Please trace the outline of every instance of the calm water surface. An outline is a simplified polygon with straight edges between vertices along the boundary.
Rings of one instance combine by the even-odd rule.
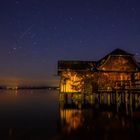
[[[1,90],[0,93],[0,139],[5,140],[58,140],[69,139],[67,140],[74,139],[92,139],[96,140],[100,139],[104,140],[133,139],[137,139],[140,134],[140,111],[139,106],[133,107],[130,105],[113,105],[109,106],[97,104],[91,107],[85,106],[84,108],[80,109],[73,107],[73,108],[67,105],[64,105],[64,102],[59,103],[59,91],[35,90]]]
[[[57,129],[58,129],[59,118],[58,97],[58,93],[57,91],[37,90],[20,90],[16,91],[8,90],[2,91],[1,89],[0,94],[0,136],[4,139],[19,139],[17,140],[24,139],[49,139],[51,138],[58,133]]]

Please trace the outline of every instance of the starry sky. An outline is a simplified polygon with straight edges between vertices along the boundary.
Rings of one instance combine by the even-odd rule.
[[[62,59],[67,60],[98,60],[114,49],[119,48],[123,49],[134,54],[137,60],[140,61],[140,1],[138,0],[0,0],[0,85],[7,85],[11,86],[14,85],[58,85],[59,79],[57,75],[57,61]]]

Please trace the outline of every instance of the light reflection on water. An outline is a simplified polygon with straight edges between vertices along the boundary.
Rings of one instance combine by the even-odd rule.
[[[140,132],[140,110],[139,106],[136,107],[128,103],[126,104],[119,102],[115,104],[104,104],[94,103],[90,101],[83,106],[81,102],[75,100],[72,105],[70,105],[63,101],[59,102],[59,91],[35,90],[1,90],[0,93],[0,139],[5,140],[20,140],[24,139],[29,140],[46,140],[83,139],[92,139],[96,140],[100,139],[105,140],[132,139],[136,139]]]
[[[16,91],[8,90],[7,90],[0,91],[0,136],[4,139],[48,139],[50,138],[57,133],[58,112],[58,93],[57,91],[37,90],[20,90]]]
[[[125,139],[130,140],[135,139],[139,136],[140,130],[140,112],[134,112],[133,117],[131,116],[126,115],[126,113],[124,112],[120,112],[118,113],[114,111],[114,112],[110,110],[106,111],[103,109],[104,110],[93,108],[95,109],[80,109],[82,110],[76,109],[62,109],[60,113],[61,115],[61,123],[63,135],[63,139],[77,139],[75,138],[82,139],[93,139],[110,140],[114,139],[116,140],[121,139],[119,140]]]
[[[139,138],[140,130],[140,106],[139,93],[108,93],[111,95],[107,96],[109,95],[105,93],[97,93],[93,95],[84,96],[75,94],[62,94],[64,93],[60,94],[60,108],[61,128],[63,135],[60,139],[90,139],[99,140],[97,139],[106,140],[118,140],[118,139],[122,140],[126,139],[128,140],[137,139],[138,136]]]

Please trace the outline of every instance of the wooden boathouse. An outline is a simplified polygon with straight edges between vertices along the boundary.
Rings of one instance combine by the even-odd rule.
[[[136,60],[133,54],[127,52],[121,49],[116,49],[111,52],[102,58],[98,61],[88,61],[62,60],[58,61],[58,74],[60,77],[60,91],[61,95],[68,93],[75,93],[79,96],[84,95],[89,95],[93,96],[94,92],[99,99],[101,103],[101,101],[103,97],[101,96],[105,93],[108,95],[110,95],[106,97],[109,98],[111,103],[111,99],[115,98],[115,100],[119,98],[123,98],[126,99],[125,95],[126,96],[131,97],[131,94],[127,94],[132,92],[137,95],[135,96],[139,99],[140,83],[140,63],[136,61]],[[114,95],[109,93],[115,93],[115,95]],[[121,95],[123,94],[121,93],[127,93],[125,94]]]
[[[120,49],[116,49],[98,61],[68,61],[63,60],[59,61],[58,62],[58,74],[60,77],[60,92],[89,92],[101,90],[125,89],[133,88],[138,89],[140,88],[140,63],[139,63],[135,60],[134,55]]]

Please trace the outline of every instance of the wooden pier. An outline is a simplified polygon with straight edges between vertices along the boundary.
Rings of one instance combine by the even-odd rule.
[[[98,92],[87,95],[82,93],[60,93],[59,98],[60,103],[62,107],[73,108],[79,108],[92,107],[98,105],[105,105],[109,106],[113,105],[117,106],[115,105],[121,106],[119,105],[124,104],[126,106],[130,105],[131,106],[135,106],[135,108],[136,108],[140,107],[140,90],[133,90],[135,89],[128,90],[124,90],[118,89],[120,90],[113,90],[115,91],[107,90],[99,90]]]

